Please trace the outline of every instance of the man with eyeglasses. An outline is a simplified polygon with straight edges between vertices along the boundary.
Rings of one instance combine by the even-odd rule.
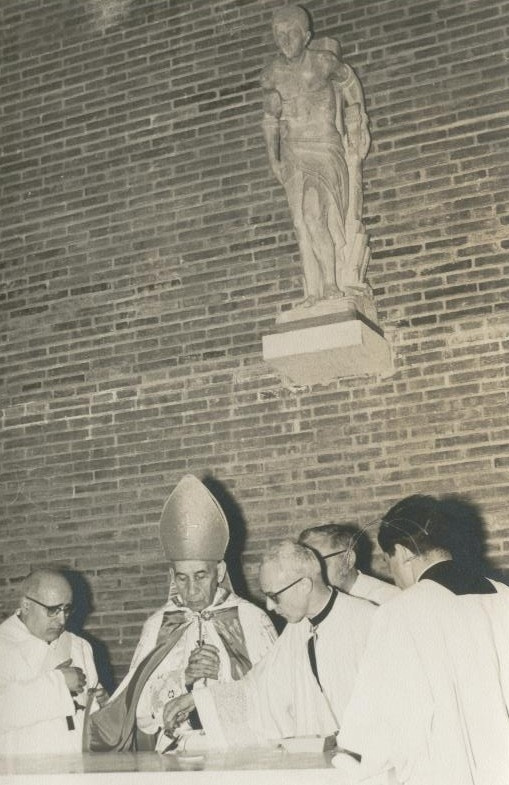
[[[359,533],[348,527],[332,523],[304,529],[300,534],[298,541],[315,551],[322,560],[325,566],[328,583],[353,596],[368,600],[376,605],[381,605],[399,594],[400,590],[392,584],[361,572],[356,565],[357,557],[355,546]]]
[[[90,709],[98,708],[97,699],[104,701],[108,696],[99,684],[91,647],[84,639],[65,630],[66,622],[72,611],[72,590],[66,578],[56,570],[40,569],[31,573],[22,583],[19,609],[0,625],[0,755],[23,755],[37,753],[63,754],[81,751],[84,710],[88,699],[88,688],[95,688],[95,694],[90,693]]]
[[[318,558],[311,549],[290,540],[286,540],[268,550],[263,559],[260,572],[260,585],[266,600],[267,609],[275,611],[288,622],[282,634],[265,657],[244,678],[229,684],[210,684],[205,688],[169,702],[163,711],[166,731],[171,733],[179,717],[196,707],[206,733],[208,747],[223,748],[262,745],[273,739],[314,735],[325,737],[333,736],[338,730],[353,687],[360,661],[376,609],[372,604],[339,592],[325,584]]]

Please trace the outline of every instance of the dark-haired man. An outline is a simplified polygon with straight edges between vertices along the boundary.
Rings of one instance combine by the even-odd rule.
[[[342,752],[335,761],[339,768],[349,768],[352,782],[367,782],[369,777],[393,771],[397,783],[408,785],[507,785],[509,768],[509,589],[452,558],[452,554],[461,552],[457,542],[466,535],[462,521],[451,516],[449,506],[430,496],[415,495],[402,500],[388,511],[381,523],[378,539],[397,585],[404,589],[401,595],[379,609],[359,673],[359,677],[338,738],[338,745],[360,759],[360,764]]]

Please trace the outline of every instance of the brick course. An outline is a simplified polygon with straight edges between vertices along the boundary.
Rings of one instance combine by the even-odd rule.
[[[2,44],[0,290],[2,356],[0,390],[2,413],[0,504],[2,534],[0,614],[5,618],[15,606],[17,584],[33,565],[54,563],[80,572],[90,584],[94,607],[86,628],[108,645],[117,678],[125,671],[145,616],[166,598],[167,569],[158,542],[158,520],[165,497],[186,470],[210,479],[229,512],[236,540],[241,544],[248,588],[257,592],[256,566],[266,544],[309,525],[335,520],[366,525],[402,495],[417,491],[467,493],[485,515],[491,565],[508,570],[509,540],[506,516],[509,477],[508,376],[509,347],[508,220],[509,3],[477,0],[309,0],[316,33],[339,36],[346,60],[356,69],[365,89],[373,142],[365,167],[365,213],[373,255],[368,273],[386,334],[394,348],[395,374],[389,378],[346,379],[310,389],[296,387],[275,376],[261,361],[261,340],[279,312],[303,297],[299,257],[283,191],[270,173],[262,139],[259,71],[273,54],[269,20],[277,0],[137,0],[117,3],[109,17],[96,3],[55,0],[1,0],[0,13]]]

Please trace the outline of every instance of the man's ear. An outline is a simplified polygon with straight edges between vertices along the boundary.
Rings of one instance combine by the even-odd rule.
[[[356,563],[356,554],[353,548],[349,548],[345,555],[346,557],[346,561],[348,569],[349,570],[353,569],[355,567]]]
[[[416,558],[418,554],[415,554],[407,547],[400,543],[395,543],[395,554],[397,555],[399,563],[404,564]]]
[[[28,601],[26,597],[22,597],[20,603],[20,610],[24,613],[28,612],[29,605]]]
[[[222,561],[218,562],[217,567],[217,576],[218,584],[221,584],[225,576],[226,572],[226,564],[223,559]]]
[[[313,580],[311,577],[307,576],[303,576],[302,580],[302,584],[305,588],[308,593],[310,593],[313,589]]]

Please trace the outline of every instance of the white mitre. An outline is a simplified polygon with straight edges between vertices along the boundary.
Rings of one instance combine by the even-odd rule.
[[[191,560],[199,560],[222,561],[229,541],[229,528],[224,512],[215,498],[200,480],[189,474],[181,479],[165,503],[160,520],[160,538],[166,556],[170,561]]]

